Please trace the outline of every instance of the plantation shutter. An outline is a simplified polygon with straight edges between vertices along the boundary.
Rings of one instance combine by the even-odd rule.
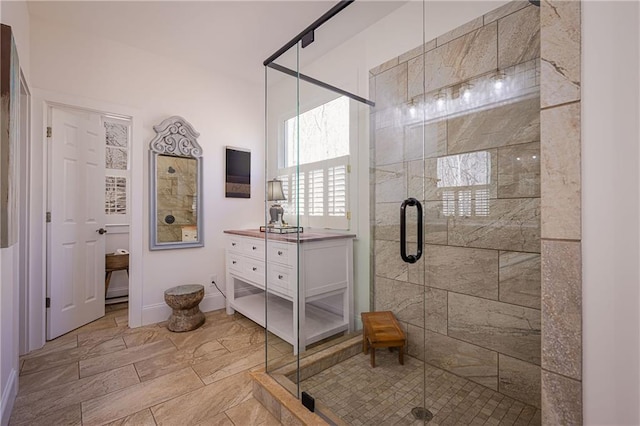
[[[287,199],[285,203],[285,216],[290,224],[296,224],[296,198],[299,190],[298,206],[300,222],[298,226],[305,226],[335,229],[349,229],[348,188],[349,155],[338,158],[306,164],[300,166],[281,169],[279,178],[283,183],[283,188]],[[298,178],[300,184],[295,184]]]

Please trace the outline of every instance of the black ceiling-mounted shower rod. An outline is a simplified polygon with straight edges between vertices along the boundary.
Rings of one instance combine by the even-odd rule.
[[[291,69],[273,62],[301,40],[303,48],[314,42],[315,36],[313,32],[356,0],[340,0],[339,2],[290,41],[279,49],[267,59],[263,63],[263,65],[299,79],[334,92],[370,106],[375,106],[375,102],[369,100],[324,82]]]
[[[373,107],[375,106],[375,102],[369,100],[319,80],[273,62],[265,66],[291,76],[323,88],[329,90],[357,101]]]
[[[290,41],[283,46],[263,62],[263,66],[268,66],[285,52],[300,41],[303,40],[303,47],[305,47],[313,41],[313,33],[315,29],[319,28],[319,27],[356,0],[340,0],[339,3],[334,6],[305,29]]]

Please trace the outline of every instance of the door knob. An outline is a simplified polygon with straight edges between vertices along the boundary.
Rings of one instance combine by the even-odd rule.
[[[105,234],[106,232],[107,234],[107,230],[105,228],[101,228],[95,231],[97,232],[101,235]]]

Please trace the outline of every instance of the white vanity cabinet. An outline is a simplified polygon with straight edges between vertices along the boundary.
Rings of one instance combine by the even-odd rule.
[[[300,234],[300,245],[295,234],[283,235],[269,234],[265,240],[265,233],[258,230],[227,230],[226,235],[226,259],[227,313],[232,314],[237,311],[264,327],[265,323],[265,297],[268,316],[268,330],[294,346],[294,353],[305,350],[305,346],[341,332],[353,330],[353,235],[309,233]]]

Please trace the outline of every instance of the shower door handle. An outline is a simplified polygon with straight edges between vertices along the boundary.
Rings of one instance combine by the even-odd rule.
[[[423,211],[421,203],[416,198],[408,198],[402,202],[400,210],[400,252],[402,260],[407,263],[416,263],[422,255],[423,237]],[[406,250],[406,210],[407,206],[416,206],[417,210],[417,247],[416,254],[407,255]]]

